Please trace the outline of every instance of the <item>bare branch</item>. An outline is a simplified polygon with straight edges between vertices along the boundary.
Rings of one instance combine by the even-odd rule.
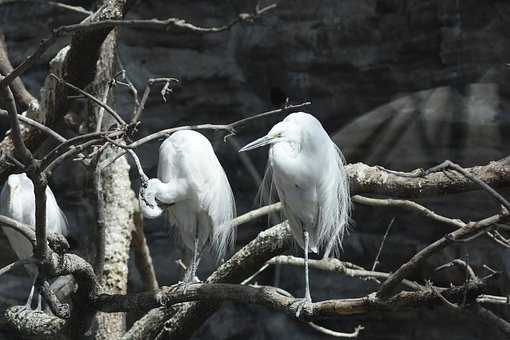
[[[422,177],[416,177],[416,172],[409,172],[415,177],[407,177],[400,175],[396,175],[386,170],[382,170],[378,167],[372,167],[362,163],[348,164],[346,169],[350,179],[351,193],[356,194],[369,193],[396,197],[407,198],[431,196],[435,196],[447,193],[453,193],[477,190],[479,189],[479,185],[462,175],[453,173],[447,175],[441,172],[433,173],[428,174]],[[463,169],[467,172],[475,176],[488,185],[494,187],[504,187],[510,185],[510,164],[505,160],[494,161],[482,166],[477,166]]]
[[[95,103],[106,110],[119,124],[124,125],[125,125],[125,121],[110,107],[105,103],[101,101],[89,93],[64,80],[60,78],[54,74],[49,74],[49,76],[53,78],[57,81],[63,84],[77,92],[78,92],[94,102]]]
[[[510,296],[501,296],[487,295],[483,294],[479,296],[478,296],[476,300],[478,303],[483,304],[493,304],[510,306]]]
[[[12,325],[21,335],[28,337],[38,337],[53,338],[64,330],[66,324],[65,320],[59,318],[48,314],[41,310],[33,310],[24,306],[14,306],[7,309],[5,313],[5,316],[10,325]]]
[[[489,193],[498,201],[510,212],[510,203],[502,196],[496,191],[488,185],[482,180],[468,172],[457,164],[450,161],[451,160],[447,160],[442,163],[426,171],[425,170],[425,175],[431,173],[445,170],[446,169],[452,169],[460,173],[467,178],[477,184],[483,189]]]
[[[223,264],[213,273],[209,277],[206,281],[207,283],[240,282],[249,276],[259,268],[268,260],[275,256],[280,254],[287,249],[291,239],[290,232],[284,224],[280,224],[262,232],[253,240],[239,251]],[[146,339],[156,337],[164,326],[170,332],[171,336],[180,339],[190,335],[211,315],[222,305],[218,302],[211,303],[201,302],[193,302],[195,303],[185,304],[175,312],[170,314],[173,316],[168,320],[169,313],[162,310],[156,310],[149,312],[150,316],[143,318],[143,321],[138,322],[123,336],[122,340]]]
[[[16,157],[20,159],[26,165],[33,160],[32,154],[28,148],[26,147],[21,133],[20,124],[18,118],[18,114],[15,101],[12,92],[9,87],[0,88],[0,99],[3,105],[7,111],[9,115],[10,120],[11,134],[15,150]]]
[[[232,227],[236,227],[256,219],[262,216],[268,215],[276,212],[280,211],[282,206],[280,202],[279,202],[259,208],[246,213],[235,218],[231,221]]]
[[[459,259],[456,259],[446,264],[440,266],[435,269],[435,271],[439,271],[449,267],[456,266],[462,269],[469,277],[471,279],[475,281],[479,279],[478,278],[471,267],[464,261]]]
[[[136,310],[146,310],[160,306],[171,306],[183,302],[200,300],[205,301],[233,301],[250,304],[257,304],[294,316],[297,308],[294,298],[282,293],[280,289],[268,286],[252,286],[232,284],[192,284],[186,291],[172,287],[164,287],[157,292],[140,293],[131,295],[99,295],[93,302],[93,307],[104,312],[114,312]],[[363,314],[373,311],[396,310],[407,308],[422,308],[426,306],[437,305],[444,303],[432,290],[423,290],[415,292],[402,292],[389,300],[383,300],[371,295],[358,298],[328,300],[313,303],[303,308],[303,313],[299,319],[312,320],[325,317],[334,317]],[[469,292],[470,301],[474,301],[476,297],[483,291],[485,284],[479,283],[471,283],[466,286],[437,289],[443,296],[453,301],[462,301],[465,289]]]
[[[311,104],[308,102],[296,105],[289,105],[284,108],[270,111],[259,114],[227,124],[220,125],[210,124],[193,125],[177,127],[161,130],[140,139],[128,145],[117,145],[120,147],[127,149],[133,149],[139,147],[144,144],[161,138],[165,138],[177,131],[184,130],[222,130],[227,132],[231,135],[237,133],[235,129],[249,121],[254,119],[272,114],[287,112]],[[110,160],[102,163],[101,168],[105,168],[109,166],[117,159],[125,155],[126,151],[122,151],[110,158]]]
[[[395,220],[395,217],[393,217],[387,227],[384,235],[377,253],[371,270],[374,271],[376,267],[379,263],[379,258],[381,254],[385,242],[389,234],[391,228]]]
[[[359,334],[364,328],[364,327],[360,325],[355,328],[354,332],[350,333],[346,333],[342,332],[334,331],[330,329],[323,327],[312,322],[308,322],[308,325],[319,332],[333,337],[342,338],[357,338]]]
[[[143,224],[143,219],[139,211],[134,215],[135,225],[135,230],[133,230],[133,235],[132,239],[135,256],[135,263],[144,283],[145,290],[152,291],[159,289],[159,285],[157,279],[150,252],[144,233]]]
[[[304,102],[304,103],[293,105],[288,104],[286,105],[282,108],[269,111],[250,116],[246,118],[233,122],[229,124],[231,128],[231,129],[235,130],[237,128],[244,125],[248,122],[262,117],[279,113],[286,113],[307,106],[311,105],[311,102]]]
[[[450,233],[426,247],[412,257],[409,261],[404,264],[387,279],[382,285],[377,293],[378,298],[388,298],[402,279],[408,276],[426,259],[434,253],[444,248],[453,241],[461,240],[465,237],[485,231],[495,223],[497,223],[507,218],[508,214],[498,214],[479,221],[469,223],[465,226]]]
[[[71,11],[85,15],[89,15],[93,13],[92,12],[87,10],[80,6],[73,6],[66,4],[52,1],[32,0],[0,0],[0,5],[24,3],[30,3],[48,5],[54,7],[63,9]]]
[[[494,325],[507,336],[510,336],[510,323],[506,321],[487,309],[483,307],[478,304],[474,304],[471,309],[473,313],[477,316],[482,320],[490,325]]]
[[[22,122],[33,127],[38,129],[44,132],[44,133],[60,142],[65,142],[67,139],[48,127],[24,115],[20,114],[18,114],[18,119]],[[8,112],[4,111],[0,113],[0,115],[8,114],[6,113]]]
[[[10,87],[18,103],[26,108],[32,108],[38,106],[38,101],[26,88],[21,80],[22,79],[17,79],[12,82]],[[8,51],[4,35],[0,31],[0,74],[7,74],[12,72],[13,68],[8,55]],[[0,5],[2,4],[0,1]]]
[[[319,260],[309,259],[309,267],[320,270],[338,273],[351,277],[367,280],[376,279],[374,280],[379,283],[378,279],[386,279],[391,275],[387,273],[367,270],[362,268],[353,269],[352,264],[333,258],[328,258]],[[304,265],[304,259],[297,257],[285,255],[280,255],[269,260],[266,264],[279,264],[303,267]],[[424,287],[415,282],[403,279],[402,284],[407,287],[414,290],[420,290]]]
[[[134,123],[138,121],[144,108],[149,96],[151,90],[151,86],[157,83],[165,83],[162,92],[163,98],[165,98],[164,95],[169,88],[169,87],[172,82],[179,83],[179,80],[175,78],[150,78],[147,82],[142,98],[140,102],[136,107],[131,122]]]
[[[185,20],[176,18],[169,18],[165,20],[151,19],[143,20],[123,20],[104,18],[99,21],[85,20],[78,24],[62,26],[54,30],[51,36],[41,41],[39,46],[34,53],[29,56],[24,62],[19,65],[3,79],[0,82],[0,89],[4,88],[34,65],[34,64],[60,37],[78,32],[99,31],[106,29],[111,29],[117,26],[125,26],[162,29],[167,30],[173,27],[182,30],[200,33],[213,33],[226,31],[238,23],[243,22],[250,22],[257,18],[264,13],[276,7],[276,4],[272,4],[261,9],[257,9],[254,14],[241,13],[238,17],[227,24],[219,27],[200,27],[187,22]],[[97,12],[90,15],[89,18],[94,18],[98,16],[101,11],[107,6],[102,6]]]
[[[418,213],[426,217],[441,223],[448,224],[456,228],[460,228],[466,225],[463,221],[457,219],[453,219],[442,216],[427,208],[415,202],[407,200],[391,199],[382,199],[370,198],[358,195],[352,196],[352,201],[359,204],[378,207],[387,207],[392,208],[392,207],[404,209],[409,211]]]
[[[17,231],[18,232],[24,237],[31,242],[34,247],[35,245],[35,234],[33,228],[33,227],[23,224],[13,219],[6,216],[0,215],[0,223],[3,227],[7,227]]]
[[[181,18],[170,18],[162,20],[158,19],[142,19],[120,20],[105,20],[97,22],[88,22],[88,23],[63,26],[56,30],[56,34],[59,35],[67,34],[95,29],[110,28],[118,26],[137,28],[170,30],[172,28],[184,31],[189,31],[197,33],[217,33],[229,30],[230,28],[239,23],[244,22],[252,22],[266,12],[277,7],[276,3],[262,8],[257,8],[255,13],[240,13],[237,18],[224,25],[216,27],[201,27],[190,23]]]

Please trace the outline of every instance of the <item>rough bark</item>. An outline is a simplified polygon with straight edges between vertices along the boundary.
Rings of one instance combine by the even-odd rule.
[[[475,190],[479,189],[479,186],[461,174],[454,171],[432,173],[422,177],[413,177],[396,175],[381,168],[376,166],[371,166],[361,163],[356,163],[347,165],[347,172],[350,178],[351,189],[351,193],[367,193],[406,198],[430,196]],[[487,184],[493,187],[504,187],[510,185],[510,165],[507,159],[491,162],[485,165],[465,168],[468,173],[478,178]]]
[[[105,264],[101,284],[103,292],[125,294],[127,290],[128,268],[129,251],[131,239],[131,232],[134,227],[133,220],[135,196],[131,188],[131,183],[129,177],[129,166],[125,158],[120,158],[104,174],[102,187],[105,204],[104,214],[105,218]],[[108,314],[98,313],[97,317],[98,327],[96,333],[96,339],[119,339],[125,331],[125,313]]]
[[[195,331],[221,306],[221,302],[213,301],[187,303],[180,307],[176,307],[176,313],[169,320],[168,318],[172,313],[162,308],[155,309],[137,322],[133,326],[122,338],[123,340],[154,339],[161,331],[164,325],[166,331],[161,334],[173,339],[186,339]],[[290,233],[285,224],[280,224],[260,233],[254,240],[240,250],[226,262],[210,275],[206,283],[239,283],[258,269],[268,260],[286,250],[291,239]]]
[[[122,157],[102,172],[101,190],[103,202],[99,205],[105,209],[101,214],[104,219],[105,245],[105,255],[103,272],[100,284],[104,293],[117,293],[126,294],[127,288],[129,251],[131,240],[131,232],[135,227],[133,222],[134,218],[136,201],[134,193],[131,188],[131,182],[129,176],[129,166],[125,157]],[[98,69],[94,85],[94,94],[101,98],[114,74],[114,67],[117,33],[113,30],[104,42],[98,65]],[[119,313],[109,314],[97,313],[97,320],[96,339],[119,339],[125,332],[125,313]],[[89,126],[91,130],[95,129],[95,123],[99,114],[97,106],[91,106],[92,110],[89,114]],[[107,148],[102,155],[103,159],[108,158],[116,153],[117,149]],[[112,122],[105,117],[103,126],[106,130],[111,126]],[[95,176],[96,172],[92,171],[91,176]]]

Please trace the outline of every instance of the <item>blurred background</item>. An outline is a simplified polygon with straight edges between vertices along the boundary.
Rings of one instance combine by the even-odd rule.
[[[214,34],[177,33],[145,29],[121,29],[119,55],[127,74],[141,94],[149,77],[177,77],[182,82],[164,102],[157,90],[153,91],[143,114],[140,136],[174,126],[207,123],[223,124],[279,107],[289,98],[291,103],[312,102],[306,111],[314,114],[343,151],[348,163],[361,162],[402,171],[429,167],[448,159],[465,166],[479,165],[508,156],[510,79],[510,4],[506,1],[444,0],[282,0],[275,9],[252,24],[235,25],[230,31]],[[391,272],[425,246],[452,230],[411,213],[355,206],[352,227],[339,258],[370,268],[388,224],[395,220],[380,259],[379,270]],[[394,313],[379,313],[361,317],[345,317],[320,323],[336,330],[351,331],[360,323],[366,327],[359,339],[504,339],[503,334],[466,314],[452,313],[445,306]],[[329,338],[289,317],[255,306],[227,304],[195,334],[194,339],[325,339]],[[225,144],[222,133],[207,133],[232,184],[240,214],[257,207],[256,192],[267,161],[267,149],[253,151],[244,159],[236,152],[241,146],[266,132],[284,116],[273,115],[250,123]],[[0,1],[0,29],[5,35],[12,63],[17,66],[54,27],[81,21],[84,15],[49,6],[43,2]],[[491,289],[500,295],[510,295],[510,251],[482,237],[475,242],[456,244],[431,257],[413,278],[422,282],[427,278],[440,285],[461,284],[464,278],[463,273],[452,270],[435,273],[434,268],[457,257],[468,261],[477,273],[484,274],[483,264],[504,272]],[[219,26],[235,18],[238,13],[253,11],[257,1],[148,0],[136,2],[126,18],[180,17],[200,26]],[[93,211],[82,200],[84,183],[80,182],[80,173],[70,164],[59,169],[50,181],[77,237],[86,240],[82,226],[92,223]],[[183,249],[175,243],[166,220],[146,221],[146,234],[160,284],[169,285],[179,280],[182,273],[174,261],[183,257]],[[473,192],[418,200],[443,215],[475,221],[498,212],[498,205],[486,193]],[[373,283],[311,270],[311,292],[314,300],[363,296],[377,288]],[[275,284],[299,296],[304,295],[303,274],[300,268],[280,267],[267,269],[256,281],[261,284]],[[25,301],[31,280],[21,271],[0,277],[0,298]],[[48,62],[66,43],[65,38],[22,77],[30,92],[37,96],[48,70]],[[152,143],[137,150],[144,168],[151,177],[156,173],[159,143]],[[239,227],[237,248],[241,247],[269,225],[266,217]],[[128,116],[132,110],[132,99],[126,90],[120,88],[115,91],[118,112]],[[143,288],[135,266],[130,264],[129,290],[135,292]],[[3,239],[0,249],[1,266],[10,263],[15,257]],[[199,277],[203,279],[213,270],[214,262],[204,260],[199,269]],[[66,1],[90,9],[92,1]],[[137,172],[132,168],[133,188],[138,193]],[[8,120],[0,120],[2,132],[8,127]],[[495,310],[508,319],[508,310]]]

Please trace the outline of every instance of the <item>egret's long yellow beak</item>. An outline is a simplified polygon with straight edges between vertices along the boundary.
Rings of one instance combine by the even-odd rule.
[[[250,150],[264,146],[273,143],[276,139],[272,136],[270,136],[266,135],[246,145],[238,151],[242,152]]]

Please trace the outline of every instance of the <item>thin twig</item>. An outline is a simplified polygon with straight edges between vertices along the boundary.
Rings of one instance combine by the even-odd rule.
[[[49,136],[54,138],[55,139],[60,142],[65,142],[67,139],[52,129],[26,116],[22,114],[18,114],[18,119],[22,122],[28,125],[38,129],[45,133]],[[6,111],[1,110],[4,112],[0,112],[0,115],[7,114],[7,111]]]
[[[97,115],[96,132],[100,132],[102,129],[102,125],[105,107],[101,105],[100,107]],[[102,102],[106,104],[108,102],[108,98],[110,91],[113,86],[114,82],[112,80],[105,89],[105,91],[103,95]]]
[[[136,122],[140,119],[141,114],[144,109],[150,93],[152,85],[159,83],[164,83],[162,91],[162,95],[164,100],[166,101],[165,96],[166,92],[171,88],[169,87],[172,82],[179,83],[179,80],[175,78],[152,78],[148,79],[142,98],[140,102],[137,106],[134,114],[131,120],[132,124]]]
[[[231,123],[229,124],[231,128],[235,130],[237,128],[243,125],[252,120],[257,119],[262,117],[279,113],[283,113],[291,111],[302,107],[311,105],[311,102],[304,102],[304,103],[293,105],[286,105],[286,106],[282,108],[269,111],[254,115],[248,117]]]
[[[241,22],[252,22],[264,13],[278,6],[275,4],[271,4],[263,8],[259,8],[253,13],[240,13],[237,17],[225,25],[214,27],[201,27],[190,23],[181,18],[170,18],[162,20],[158,19],[141,19],[119,20],[107,20],[92,22],[85,24],[79,24],[64,26],[57,29],[57,34],[66,34],[95,29],[110,28],[118,26],[137,28],[154,29],[163,29],[168,30],[172,27],[182,30],[191,31],[197,33],[216,33],[226,31]]]
[[[161,130],[139,139],[132,143],[121,147],[125,149],[134,149],[149,142],[166,137],[177,131],[184,130],[222,130],[227,132],[231,135],[236,133],[235,127],[236,128],[253,119],[273,114],[290,111],[310,104],[310,102],[300,104],[294,105],[290,105],[285,108],[269,111],[259,114],[227,124],[221,125],[209,124],[193,125],[177,127]],[[110,158],[110,160],[103,162],[101,167],[105,168],[111,165],[116,160],[124,155],[128,151],[122,151]]]
[[[73,6],[66,4],[52,1],[34,0],[0,0],[0,6],[9,4],[28,3],[43,4],[55,7],[64,9],[78,13],[86,15],[88,15],[92,14],[92,12],[87,10],[80,6]]]
[[[448,224],[454,227],[459,228],[463,227],[467,224],[458,219],[454,219],[442,216],[427,208],[415,202],[409,200],[395,199],[383,199],[371,198],[358,195],[352,196],[352,201],[359,204],[378,207],[396,207],[401,208],[418,213],[426,217],[441,223]]]
[[[387,227],[384,235],[380,245],[376,256],[373,264],[371,270],[374,271],[377,265],[378,263],[379,265],[379,258],[381,253],[384,246],[384,244],[389,234],[391,228],[395,220],[395,217],[393,217]]]
[[[53,78],[57,81],[78,92],[94,102],[95,103],[105,109],[119,124],[124,125],[126,124],[124,120],[110,107],[105,103],[104,103],[92,95],[85,91],[68,82],[63,79],[52,73],[48,76]]]
[[[455,260],[440,266],[436,268],[435,269],[436,272],[453,266],[456,266],[462,269],[471,279],[475,281],[479,279],[478,278],[471,267],[464,261],[460,259],[455,259]]]
[[[360,331],[364,330],[364,327],[361,325],[356,326],[355,330],[351,333],[340,332],[329,329],[312,322],[308,322],[307,324],[314,329],[319,332],[326,335],[338,338],[357,338],[359,334]]]
[[[502,214],[494,215],[474,223],[469,223],[465,226],[450,233],[429,245],[417,253],[408,261],[399,267],[382,285],[377,293],[378,298],[389,298],[400,281],[412,273],[423,261],[436,252],[444,248],[453,241],[454,242],[473,234],[477,235],[482,232],[486,232],[486,229],[491,227],[496,223],[498,223],[508,218],[507,212]]]
[[[190,31],[198,33],[211,33],[222,32],[228,30],[235,25],[241,22],[250,22],[269,10],[276,8],[276,4],[272,4],[262,8],[257,9],[254,14],[240,13],[238,17],[227,24],[219,27],[200,27],[187,22],[185,20],[176,18],[169,18],[165,20],[152,19],[146,20],[111,20],[93,21],[88,18],[96,17],[96,14],[102,11],[106,6],[101,7],[80,23],[66,26],[62,26],[54,30],[49,38],[42,40],[36,51],[26,58],[24,62],[19,65],[3,79],[0,82],[0,89],[4,88],[34,65],[37,60],[45,53],[48,48],[55,44],[60,37],[78,32],[104,28],[112,28],[116,26],[126,26],[146,28],[155,28],[167,30],[172,27],[182,30]]]

